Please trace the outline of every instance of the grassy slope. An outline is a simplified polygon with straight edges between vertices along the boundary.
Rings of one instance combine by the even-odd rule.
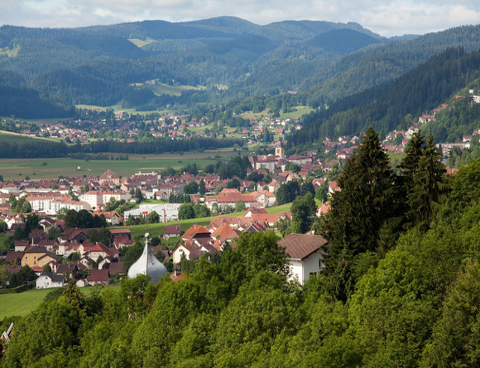
[[[147,225],[125,226],[122,228],[127,228],[131,230],[132,238],[142,238],[147,231],[152,236],[156,236],[163,235],[165,225],[175,225],[179,224],[183,232],[189,229],[192,225],[196,224],[200,225],[205,226],[209,224],[212,218],[216,218],[219,216],[214,216],[212,217],[202,218],[185,220],[173,221],[167,223],[163,223],[149,224],[147,229]],[[289,211],[292,203],[290,203],[266,209],[271,214],[280,214],[278,213]],[[242,211],[225,215],[226,216],[243,216],[246,211]]]
[[[28,143],[42,141],[59,142],[59,140],[55,138],[32,137],[10,132],[0,131],[0,143],[2,142],[15,143],[19,145],[22,145]]]
[[[24,316],[33,310],[43,301],[45,297],[52,289],[41,289],[39,290],[33,289],[28,291],[16,294],[4,294],[0,295],[0,321],[6,317],[17,316]],[[87,295],[91,292],[92,288],[81,288],[80,290]],[[114,286],[108,286],[115,290],[119,291],[119,284]]]

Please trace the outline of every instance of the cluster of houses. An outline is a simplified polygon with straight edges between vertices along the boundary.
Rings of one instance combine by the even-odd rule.
[[[59,123],[51,125],[39,126],[39,130],[23,129],[16,133],[34,137],[49,137],[84,143],[88,143],[90,140],[103,137],[103,132],[107,125],[107,120],[103,118],[97,118],[98,112],[91,110],[93,114],[88,114],[84,119],[80,119],[66,123]],[[192,137],[216,136],[220,133],[214,133],[213,128],[222,124],[222,121],[212,122],[206,116],[199,119],[193,118],[189,121],[182,121],[179,116],[174,115],[168,116],[163,115],[149,124],[146,129],[152,137],[168,137],[172,139],[183,139]],[[273,135],[283,135],[286,129],[300,129],[301,127],[298,123],[299,117],[282,119],[266,116],[258,120],[250,119],[249,126],[237,129],[240,136],[252,143],[257,143],[257,139],[268,130]],[[133,121],[130,116],[123,111],[117,111],[113,122],[115,126],[115,136],[122,142],[132,143],[138,141],[138,135],[141,131],[138,126],[137,122]],[[203,127],[212,127],[212,130],[198,129]],[[231,132],[227,132],[225,136],[233,136]]]
[[[88,232],[93,229],[82,229],[72,228],[65,230],[58,239],[52,240],[41,230],[33,230],[29,235],[29,240],[18,240],[14,242],[14,250],[7,252],[5,262],[9,265],[7,271],[11,274],[19,272],[22,267],[29,266],[39,277],[36,282],[36,288],[45,288],[61,286],[70,279],[77,280],[77,285],[82,286],[100,284],[107,284],[111,276],[126,274],[122,267],[122,261],[119,256],[121,247],[131,246],[135,243],[131,239],[131,232],[127,229],[111,229],[111,234],[114,246],[108,247],[99,242],[91,243],[88,238]],[[73,253],[79,254],[76,260],[68,261],[68,257]]]
[[[99,242],[92,243],[89,238],[89,229],[70,228],[64,231],[59,238],[52,240],[41,230],[32,230],[28,240],[17,240],[14,244],[15,249],[8,252],[4,258],[8,266],[8,273],[18,273],[22,267],[28,266],[37,274],[36,287],[39,289],[64,286],[69,280],[75,280],[79,287],[101,284],[108,284],[114,277],[124,277],[127,271],[123,267],[123,261],[119,254],[122,247],[132,247],[135,243],[131,238],[131,232],[127,229],[111,228],[112,246],[107,246]],[[196,224],[183,233],[179,225],[165,225],[163,237],[167,239],[174,237],[178,239],[178,245],[171,250],[159,245],[151,246],[154,255],[161,251],[164,262],[180,263],[182,259],[194,260],[206,253],[213,254],[224,251],[227,246],[235,247],[237,238],[243,233],[253,233],[264,232],[268,229],[274,230],[279,220],[291,216],[290,212],[271,215],[265,209],[249,208],[243,216],[224,216],[212,219],[209,225],[203,226]],[[323,247],[327,242],[320,236],[291,234],[282,240],[281,244],[285,247],[291,263],[292,276],[304,283],[311,274],[318,272],[324,266],[321,262]],[[77,257],[70,257],[74,252]],[[300,240],[304,238],[305,246]]]

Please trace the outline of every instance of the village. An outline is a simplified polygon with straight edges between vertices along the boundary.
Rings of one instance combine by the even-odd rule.
[[[184,172],[177,175],[162,175],[157,172],[138,172],[124,179],[109,169],[100,177],[88,176],[35,181],[25,180],[0,183],[0,221],[4,235],[13,237],[18,227],[24,230],[26,220],[31,212],[38,216],[40,229],[31,230],[24,240],[15,240],[13,247],[1,256],[8,265],[8,274],[16,274],[27,264],[38,277],[36,288],[58,287],[73,279],[81,286],[111,283],[126,275],[128,270],[122,266],[126,248],[133,246],[138,239],[132,239],[130,230],[122,226],[148,222],[149,218],[161,224],[179,220],[180,209],[184,201],[205,206],[210,213],[217,215],[205,226],[194,224],[184,232],[179,225],[166,225],[158,238],[179,240],[174,248],[164,247],[155,236],[152,240],[152,252],[165,262],[170,262],[173,278],[182,273],[179,263],[183,260],[196,261],[204,254],[215,254],[235,244],[235,240],[243,233],[278,231],[278,221],[291,221],[292,214],[289,210],[272,215],[266,210],[278,205],[277,194],[280,187],[290,182],[311,182],[315,194],[322,187],[326,197],[319,201],[316,215],[320,217],[329,210],[328,196],[339,190],[336,180],[343,164],[355,151],[361,141],[361,136],[342,136],[335,140],[326,137],[318,150],[307,151],[302,155],[286,156],[282,140],[274,140],[269,148],[270,154],[248,156],[249,166],[246,178],[222,178],[216,173],[194,173]],[[316,241],[300,241],[300,249],[287,239],[298,234],[289,234],[283,242],[294,247],[300,256],[290,258],[301,265],[290,265],[302,283],[321,269],[323,237],[315,236]],[[99,228],[66,228],[64,216],[71,210],[78,212],[83,211],[104,220],[109,229],[109,246],[88,239],[92,229],[98,232]],[[448,108],[446,103],[428,115],[422,115],[405,131],[393,131],[384,138],[382,145],[385,150],[394,153],[402,153],[413,134],[424,124],[435,119],[436,113]],[[58,125],[40,128],[40,134],[72,139],[88,139],[97,131],[92,127],[89,132],[69,129]],[[159,125],[171,139],[184,137],[188,127],[205,125],[206,121],[176,124],[177,118],[173,117],[168,125],[164,122]],[[272,134],[283,135],[287,122],[277,119],[269,124],[252,122],[253,133],[262,133],[267,129],[273,129]],[[470,142],[480,131],[464,136],[461,143],[437,143],[445,158],[452,147],[469,148]],[[13,211],[11,201],[23,201],[22,211]],[[244,211],[241,216],[227,216],[238,208]],[[250,131],[242,127],[241,134],[250,135]],[[193,185],[197,189],[194,193],[185,189]],[[53,239],[50,232],[52,228],[57,230]],[[306,259],[314,254],[315,260]],[[132,138],[136,132],[129,131]]]

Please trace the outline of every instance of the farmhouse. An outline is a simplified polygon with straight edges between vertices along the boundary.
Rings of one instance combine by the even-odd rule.
[[[36,289],[52,288],[57,287],[63,287],[64,285],[64,279],[62,275],[53,275],[51,272],[45,271],[36,279]]]

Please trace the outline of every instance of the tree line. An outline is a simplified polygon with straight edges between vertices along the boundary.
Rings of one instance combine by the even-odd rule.
[[[243,141],[235,139],[197,138],[174,140],[167,138],[152,139],[147,142],[136,142],[130,143],[108,140],[95,141],[87,144],[78,144],[68,145],[63,142],[54,142],[30,140],[26,143],[21,144],[13,142],[0,141],[0,158],[31,158],[40,157],[44,158],[63,157],[70,155],[74,158],[84,154],[86,158],[87,154],[108,153],[137,154],[158,154],[166,152],[185,152],[190,151],[231,147],[235,145],[243,146]]]

